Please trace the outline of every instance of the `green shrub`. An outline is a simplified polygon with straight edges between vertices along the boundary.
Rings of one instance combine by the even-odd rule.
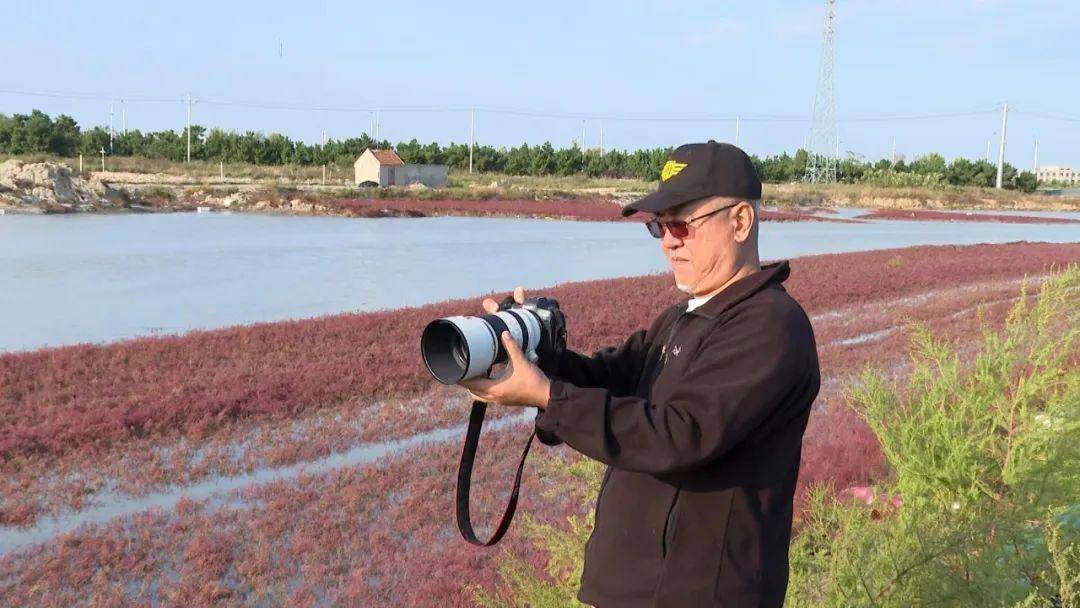
[[[794,606],[1080,606],[1080,492],[1080,374],[1076,339],[1080,331],[1080,269],[1074,266],[1046,282],[1032,307],[1023,293],[1000,331],[985,330],[980,352],[970,354],[918,327],[913,330],[911,371],[905,387],[878,371],[868,370],[849,392],[853,406],[874,430],[891,469],[891,480],[874,488],[874,504],[838,498],[828,487],[813,490],[804,513],[803,526],[791,549],[792,576],[787,600]],[[899,508],[891,503],[893,496],[903,501]]]

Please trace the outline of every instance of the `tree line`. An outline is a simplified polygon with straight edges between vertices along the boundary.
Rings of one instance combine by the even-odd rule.
[[[467,143],[421,144],[416,139],[393,146],[388,140],[377,141],[367,134],[310,145],[278,133],[237,132],[191,125],[191,159],[204,161],[264,165],[349,165],[367,148],[394,148],[406,163],[445,164],[458,169],[468,169],[469,151]],[[54,119],[38,109],[28,114],[0,115],[0,154],[14,155],[44,153],[65,157],[100,154],[141,157],[179,162],[187,158],[187,132],[169,130],[145,132],[135,129],[118,133],[100,125],[83,130],[71,116],[59,115]],[[556,149],[549,143],[512,147],[474,146],[473,166],[476,171],[535,176],[584,174],[595,177],[629,177],[656,181],[671,148],[656,148],[631,151],[609,150],[602,155],[596,150],[583,151],[576,146]],[[947,185],[992,187],[996,183],[996,166],[986,161],[958,158],[949,163],[940,154],[932,153],[907,162],[884,159],[874,162],[849,157],[838,161],[837,180],[847,183],[865,183],[885,186],[942,187]],[[797,181],[805,174],[809,153],[801,149],[794,153],[752,158],[762,180],[775,183]],[[1034,174],[1022,172],[1006,163],[1003,172],[1004,186],[1030,192],[1037,186]]]

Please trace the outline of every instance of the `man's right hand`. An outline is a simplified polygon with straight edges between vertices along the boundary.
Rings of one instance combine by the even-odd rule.
[[[482,302],[482,306],[486,313],[491,314],[498,312],[500,304],[491,298],[485,298]],[[519,305],[523,305],[525,301],[525,293],[523,287],[517,286],[513,291],[513,297],[515,302]]]

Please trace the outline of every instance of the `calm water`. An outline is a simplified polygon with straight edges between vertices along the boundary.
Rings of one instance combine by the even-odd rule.
[[[162,214],[158,215],[0,216],[0,350],[20,350],[52,345],[100,341],[348,311],[393,308],[510,289],[519,283],[534,288],[565,282],[667,271],[659,246],[639,224],[484,218],[359,219],[282,217],[235,214]],[[809,222],[763,224],[761,248],[764,259],[777,259],[817,253],[840,252],[928,244],[1025,241],[1080,242],[1080,225],[904,222],[892,221],[859,225]]]

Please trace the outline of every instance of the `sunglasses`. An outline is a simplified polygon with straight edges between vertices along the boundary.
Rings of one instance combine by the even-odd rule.
[[[650,235],[657,239],[662,238],[665,230],[669,232],[674,238],[682,239],[688,236],[691,222],[706,218],[720,212],[735,206],[740,203],[736,202],[719,208],[710,212],[684,220],[679,220],[661,221],[655,218],[646,222],[645,225]]]

